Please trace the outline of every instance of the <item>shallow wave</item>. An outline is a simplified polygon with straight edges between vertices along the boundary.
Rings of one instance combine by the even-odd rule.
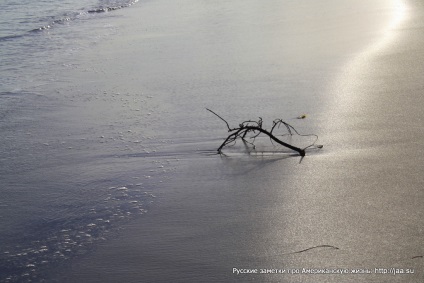
[[[94,7],[86,8],[79,9],[78,11],[72,12],[67,13],[60,16],[46,24],[27,31],[19,34],[8,35],[0,37],[0,42],[13,40],[19,38],[38,32],[50,29],[56,26],[65,24],[65,23],[77,20],[85,16],[83,15],[96,14],[110,12],[121,9],[129,7],[133,5],[140,0],[131,0],[133,1],[117,2],[108,2]],[[53,15],[52,18],[56,18]]]
[[[25,34],[18,34],[14,35],[11,35],[0,37],[0,41],[3,41],[12,40],[23,36]]]
[[[36,223],[32,223],[25,236],[17,235],[13,238],[23,238],[16,240],[14,245],[5,248],[0,254],[0,282],[26,282],[43,281],[52,269],[68,262],[73,258],[88,253],[96,242],[104,241],[111,237],[122,223],[147,212],[148,207],[155,197],[150,190],[145,188],[142,183],[108,187],[104,196],[103,200],[88,206],[77,204],[59,204],[62,211],[75,211],[73,216],[60,216],[50,219],[41,219]]]

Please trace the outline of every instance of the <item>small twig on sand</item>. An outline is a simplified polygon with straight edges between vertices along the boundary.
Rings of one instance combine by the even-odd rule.
[[[217,150],[220,155],[224,147],[231,144],[235,143],[238,138],[254,146],[254,142],[255,138],[262,134],[268,136],[272,142],[275,142],[294,151],[298,152],[301,157],[305,156],[305,149],[314,146],[316,141],[318,140],[318,135],[303,135],[299,134],[295,128],[281,119],[277,119],[273,121],[273,125],[269,131],[262,127],[263,122],[261,117],[256,121],[247,120],[242,122],[239,126],[235,128],[231,128],[228,122],[216,113],[209,109],[205,108],[210,112],[226,123],[226,125],[230,134],[227,137]],[[292,145],[281,140],[273,133],[275,129],[281,128],[279,127],[283,125],[287,132],[288,135],[292,135],[294,133],[300,136],[313,136],[317,139],[310,145],[304,148],[300,148]],[[246,141],[246,137],[253,139],[253,142]]]

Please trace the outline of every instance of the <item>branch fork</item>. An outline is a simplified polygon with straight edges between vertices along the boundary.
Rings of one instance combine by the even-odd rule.
[[[220,155],[224,147],[235,143],[239,139],[254,146],[254,142],[255,138],[262,134],[267,136],[270,138],[271,142],[275,142],[294,151],[298,152],[300,156],[305,157],[305,150],[310,147],[315,146],[315,142],[318,140],[318,136],[313,134],[303,135],[298,133],[295,128],[281,119],[277,119],[273,121],[273,124],[270,130],[263,129],[263,121],[261,117],[256,121],[249,120],[241,122],[237,128],[231,128],[228,122],[216,113],[209,109],[205,108],[210,112],[225,122],[229,133],[230,133],[224,141],[217,150]],[[304,148],[300,148],[285,142],[278,138],[276,134],[274,134],[274,130],[278,129],[283,125],[287,132],[284,136],[287,135],[292,135],[294,133],[300,136],[312,136],[316,137],[315,141],[310,145]],[[247,138],[248,137],[253,141],[249,141],[245,138]],[[316,147],[320,148],[323,146],[318,146]]]

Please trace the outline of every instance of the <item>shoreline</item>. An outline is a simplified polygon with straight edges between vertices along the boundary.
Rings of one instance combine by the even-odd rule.
[[[421,211],[409,220],[400,217],[420,209],[418,201],[422,196],[416,186],[420,184],[418,159],[417,168],[402,175],[415,162],[402,158],[403,152],[393,150],[404,141],[393,136],[397,132],[387,128],[379,129],[387,115],[367,105],[378,105],[372,94],[386,102],[380,92],[375,92],[375,86],[384,86],[397,72],[392,69],[402,62],[386,57],[400,51],[407,57],[404,46],[396,51],[381,51],[371,64],[394,65],[389,69],[379,68],[376,73],[363,73],[357,89],[363,95],[357,98],[361,103],[361,110],[346,102],[338,118],[322,110],[331,105],[330,110],[339,113],[332,99],[315,104],[314,99],[321,98],[331,80],[325,75],[318,76],[320,63],[329,55],[322,49],[314,64],[303,66],[291,77],[288,69],[281,70],[284,59],[272,70],[268,69],[272,56],[260,58],[257,51],[237,48],[253,36],[246,31],[227,34],[240,36],[239,41],[212,45],[216,50],[206,49],[211,39],[200,37],[199,30],[214,31],[217,24],[207,20],[199,27],[189,24],[198,23],[195,7],[174,8],[175,15],[166,14],[167,23],[154,22],[155,13],[163,9],[164,2],[149,2],[133,10],[131,21],[141,12],[148,33],[133,39],[130,34],[143,28],[124,32],[123,38],[130,39],[133,44],[111,54],[106,63],[97,68],[105,73],[103,79],[109,81],[126,67],[132,70],[124,81],[126,90],[131,93],[141,86],[146,94],[154,96],[155,112],[151,112],[152,125],[167,125],[155,134],[159,140],[171,132],[175,145],[158,146],[158,150],[169,150],[164,158],[172,158],[181,147],[185,148],[169,180],[162,180],[154,208],[138,220],[125,225],[125,231],[116,239],[98,246],[96,251],[72,265],[60,279],[65,281],[115,282],[124,278],[128,282],[141,279],[158,282],[217,281],[257,281],[278,282],[287,279],[276,274],[257,276],[236,276],[231,273],[232,268],[275,268],[318,266],[322,265],[351,268],[374,265],[396,267],[410,266],[418,268],[420,253],[407,255],[416,249],[421,237],[414,225],[422,222],[419,217]],[[201,149],[213,149],[224,128],[220,121],[196,109],[200,105],[210,107],[220,113],[229,113],[228,121],[235,122],[265,112],[268,117],[275,117],[283,107],[288,117],[297,117],[301,108],[313,116],[299,126],[306,132],[315,132],[318,128],[324,151],[306,157],[301,163],[295,158],[238,156],[234,158],[204,157],[190,146]],[[361,51],[349,51],[348,56],[338,49],[340,58],[324,68],[327,73]],[[368,277],[343,276],[346,281],[373,282],[387,278],[375,274]],[[244,63],[243,56],[256,59],[264,75]],[[127,53],[132,50],[143,59],[139,67]],[[390,103],[382,103],[385,110],[392,109],[400,115],[403,111]],[[408,157],[412,158],[416,146],[406,141]],[[293,275],[287,278],[304,282],[312,278]],[[228,30],[238,26],[224,15],[219,18],[228,20]],[[340,282],[341,277],[327,276],[327,282]],[[385,86],[386,91],[396,94],[396,85]],[[303,102],[306,90],[311,90],[310,102]],[[218,58],[225,46],[231,56]],[[274,55],[279,43],[265,49]],[[332,246],[338,249],[308,249],[324,245]],[[282,90],[294,92],[281,98],[277,94]],[[229,76],[238,71],[242,74],[237,80]],[[185,138],[189,141],[187,148],[178,143]],[[118,57],[120,61],[115,70],[110,68]],[[424,278],[421,272],[406,278]],[[373,83],[372,75],[385,78]],[[397,220],[405,221],[400,232]],[[119,43],[108,42],[110,50]],[[169,23],[180,23],[172,26],[171,30],[166,30]],[[241,69],[225,69],[233,64]],[[176,19],[187,15],[182,24]],[[191,26],[190,34],[181,28]],[[382,158],[379,152],[387,152],[386,157]],[[297,78],[303,75],[311,81]],[[401,241],[404,236],[411,244]],[[242,16],[252,15],[245,10]],[[277,81],[284,74],[290,76]],[[288,59],[290,52],[281,56]],[[240,106],[235,112],[233,104]],[[307,249],[305,253],[292,253]],[[193,1],[183,1],[187,6]],[[361,112],[356,120],[351,118]],[[319,127],[324,123],[330,127]],[[186,48],[192,52],[184,53]],[[386,145],[387,136],[391,137]]]

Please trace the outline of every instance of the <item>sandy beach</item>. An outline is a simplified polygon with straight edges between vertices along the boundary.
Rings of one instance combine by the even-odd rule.
[[[88,253],[62,266],[52,278],[58,282],[420,282],[424,279],[423,220],[424,209],[423,146],[424,142],[422,81],[424,48],[422,31],[423,5],[418,1],[378,1],[371,5],[366,1],[327,1],[305,4],[274,1],[216,1],[210,2],[189,0],[167,1],[140,1],[129,9],[117,11],[115,24],[110,29],[111,36],[78,54],[79,67],[68,69],[67,77],[57,91],[72,105],[61,110],[61,116],[75,133],[89,132],[110,147],[87,146],[87,152],[98,164],[89,173],[122,180],[130,187],[138,182],[155,197],[147,212],[122,224],[116,236],[99,243]],[[267,128],[276,117],[286,120],[300,132],[318,134],[322,150],[310,149],[303,159],[286,149],[267,146],[265,152],[247,153],[240,143],[227,151],[228,155],[213,154],[227,134],[225,123],[204,109],[213,109],[232,125],[261,116]],[[117,134],[131,139],[132,144],[123,151],[119,139],[109,138]],[[296,140],[302,145],[308,145],[308,138]],[[306,119],[295,119],[305,113]]]

